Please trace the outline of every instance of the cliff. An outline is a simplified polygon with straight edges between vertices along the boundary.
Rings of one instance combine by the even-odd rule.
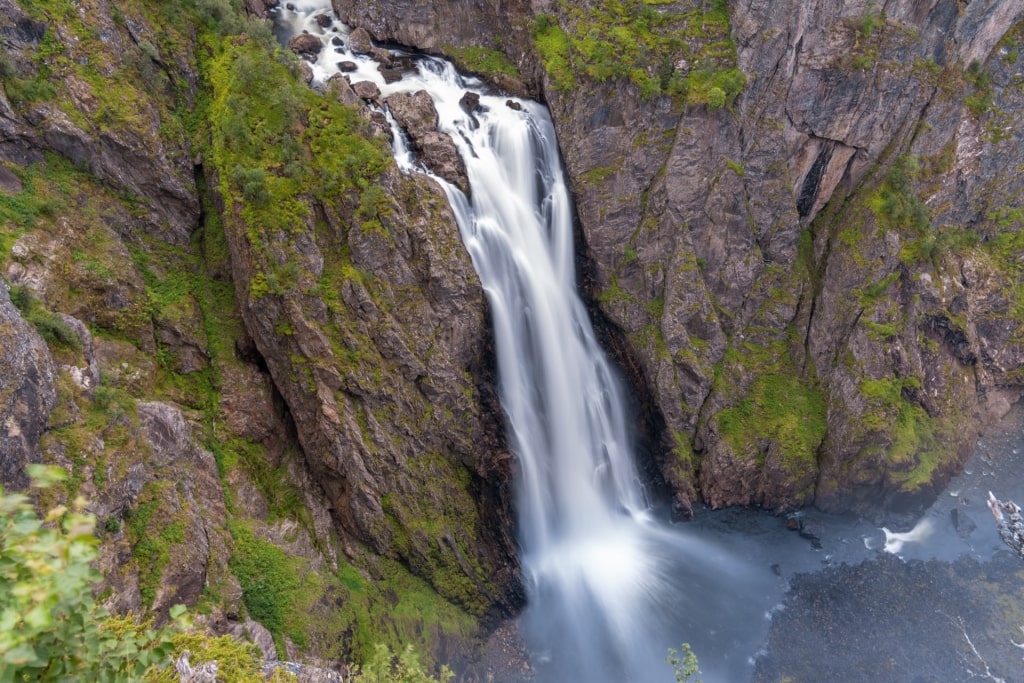
[[[521,601],[509,506],[511,473],[495,399],[484,297],[442,193],[426,181],[400,175],[368,109],[311,91],[296,56],[280,51],[256,3],[244,15],[226,2],[57,1],[42,3],[0,2],[0,33],[4,41],[0,106],[0,370],[0,482],[24,487],[26,462],[60,464],[72,474],[68,484],[47,496],[85,496],[101,522],[103,595],[109,609],[165,618],[171,605],[185,602],[212,631],[252,636],[269,655],[341,664],[370,652],[375,642],[412,643],[429,658],[456,662],[471,657],[482,628],[514,612]]]
[[[915,508],[942,486],[968,455],[979,425],[1005,411],[1022,390],[1019,179],[1021,128],[1018,27],[1022,3],[816,2],[645,3],[625,1],[504,3],[499,17],[477,2],[429,11],[419,4],[334,0],[342,16],[388,40],[411,42],[429,34],[425,48],[458,54],[470,48],[501,50],[528,76],[538,75],[554,116],[576,198],[592,297],[612,329],[611,339],[640,396],[648,395],[663,429],[653,456],[684,515],[698,498],[713,505],[762,505],[775,511],[806,505],[873,515]],[[473,34],[445,25],[448,13],[471,18],[484,29]]]

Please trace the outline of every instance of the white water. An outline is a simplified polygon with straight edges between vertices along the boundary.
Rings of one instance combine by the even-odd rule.
[[[519,112],[506,105],[508,97],[489,94],[478,80],[460,77],[446,61],[424,58],[398,82],[386,84],[373,61],[329,44],[335,34],[347,41],[347,30],[339,24],[325,31],[312,18],[330,10],[323,0],[298,1],[294,12],[282,10],[281,23],[323,37],[325,47],[313,69],[320,83],[336,73],[336,62],[344,58],[359,64],[349,79],[374,81],[384,97],[397,92],[429,91],[439,115],[439,129],[452,137],[466,164],[472,199],[439,178],[457,216],[460,232],[490,301],[496,343],[501,400],[506,414],[509,440],[521,463],[516,502],[528,605],[520,623],[541,681],[674,681],[666,661],[667,648],[692,642],[707,681],[731,681],[742,677],[767,628],[764,613],[778,594],[763,571],[754,571],[713,543],[656,521],[636,471],[622,388],[599,345],[576,288],[572,210],[553,127],[544,106],[518,98]],[[479,94],[483,111],[470,117],[458,104],[468,89]],[[397,134],[396,158],[403,169],[413,172],[416,164]]]

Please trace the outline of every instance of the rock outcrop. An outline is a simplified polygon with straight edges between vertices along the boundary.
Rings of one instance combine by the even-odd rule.
[[[0,485],[21,488],[28,484],[25,468],[28,463],[38,461],[39,443],[57,398],[56,383],[57,371],[47,345],[30,323],[24,320],[11,301],[7,284],[0,280],[0,375],[4,378],[0,393]]]

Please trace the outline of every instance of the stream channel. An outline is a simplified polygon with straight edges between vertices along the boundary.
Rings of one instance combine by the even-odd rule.
[[[516,498],[527,606],[517,625],[530,663],[493,645],[472,678],[502,682],[667,683],[675,678],[665,660],[668,649],[688,642],[698,658],[704,683],[744,681],[954,682],[971,680],[1024,681],[1024,607],[1024,563],[1003,548],[984,500],[990,488],[1001,499],[1024,500],[1024,406],[1018,405],[979,440],[975,455],[927,511],[893,536],[868,521],[807,510],[787,519],[748,509],[698,510],[693,522],[672,525],[667,512],[649,504],[636,473],[624,394],[597,343],[582,303],[575,294],[572,211],[550,119],[542,105],[492,92],[478,79],[459,75],[443,60],[400,53],[406,72],[385,78],[371,57],[350,52],[348,29],[336,20],[327,0],[295,0],[275,11],[276,31],[282,42],[302,31],[321,38],[322,48],[311,65],[316,85],[336,75],[343,61],[350,82],[373,81],[383,101],[391,94],[428,90],[439,115],[439,129],[450,135],[465,162],[472,198],[440,178],[489,299],[495,327],[500,390],[510,442],[522,463]],[[410,154],[401,131],[393,124],[397,161],[405,172],[427,172]],[[477,111],[467,111],[460,97],[470,90],[479,97]]]

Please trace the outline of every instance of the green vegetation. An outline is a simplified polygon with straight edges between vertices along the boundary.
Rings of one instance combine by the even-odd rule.
[[[191,630],[174,634],[169,641],[174,657],[180,657],[182,653],[188,651],[193,666],[209,662],[217,662],[217,680],[229,683],[284,683],[295,680],[295,676],[279,668],[269,677],[263,674],[263,653],[254,644],[242,642],[230,636],[212,637],[199,631]],[[167,666],[161,669],[148,671],[144,679],[145,683],[180,683],[180,676],[173,666]]]
[[[254,299],[296,290],[302,276],[289,241],[311,222],[309,198],[342,205],[359,217],[361,228],[380,229],[390,213],[384,195],[374,185],[391,160],[383,141],[370,137],[366,124],[355,111],[305,88],[262,44],[245,38],[225,44],[223,52],[209,65],[213,96],[209,113],[213,127],[212,158],[219,171],[228,216],[238,212],[249,241],[260,258],[249,292]]]
[[[731,105],[746,83],[745,75],[736,66],[736,48],[731,38],[727,2],[717,0],[681,11],[647,0],[606,0],[586,5],[563,1],[559,5],[559,16],[543,14],[536,17],[532,29],[534,44],[555,89],[566,90],[574,88],[580,73],[600,82],[622,78],[633,83],[644,98],[666,95],[677,97],[690,106],[703,104],[715,109]]]
[[[887,455],[890,466],[888,473],[890,480],[899,485],[903,491],[912,492],[929,483],[935,468],[943,459],[943,444],[955,435],[947,432],[955,429],[950,422],[933,418],[919,405],[907,397],[922,387],[920,380],[914,377],[863,380],[859,386],[859,392],[864,397],[867,407],[861,418],[861,424],[865,430],[885,433],[891,440],[887,449]]]
[[[231,571],[238,577],[243,593],[243,599],[251,617],[265,626],[274,635],[280,656],[284,654],[282,636],[287,635],[300,646],[306,646],[306,635],[301,623],[302,615],[297,614],[296,610],[301,592],[310,590],[310,584],[304,579],[303,559],[289,557],[281,548],[255,536],[247,526],[238,522],[232,528],[235,546],[230,562]]]
[[[930,210],[913,190],[912,183],[919,170],[917,159],[911,156],[901,156],[895,161],[886,174],[885,179],[877,190],[869,199],[870,206],[882,224],[890,228],[911,236],[918,235],[929,230],[931,226]]]
[[[681,653],[672,648],[668,649],[668,654],[667,661],[673,670],[677,683],[686,683],[690,682],[692,677],[700,674],[699,664],[696,656],[691,647],[688,643],[683,643],[681,647]],[[696,679],[691,683],[701,683],[700,679]]]
[[[407,646],[396,655],[392,653],[391,648],[384,644],[377,644],[374,649],[373,656],[357,670],[354,683],[448,683],[454,679],[454,675],[446,666],[442,666],[439,676],[435,678],[429,675],[419,661],[418,655],[412,646]]]
[[[10,288],[10,300],[19,310],[23,318],[34,325],[42,338],[50,344],[55,344],[64,346],[74,350],[80,350],[81,342],[75,332],[64,320],[60,315],[44,310],[41,304],[26,286],[14,286]]]
[[[468,71],[488,77],[505,76],[518,79],[522,76],[513,62],[503,53],[494,49],[477,46],[458,48],[451,45],[445,45],[443,49],[445,53],[452,56],[459,66]]]
[[[184,521],[165,518],[167,503],[160,494],[169,488],[166,482],[150,484],[144,491],[137,506],[125,514],[125,526],[127,538],[132,545],[132,553],[139,569],[139,589],[144,605],[151,606],[164,571],[170,560],[172,546],[186,542]]]
[[[733,406],[720,411],[716,417],[719,431],[732,450],[739,455],[761,455],[763,449],[758,446],[758,441],[770,441],[778,445],[792,473],[815,468],[817,464],[817,450],[826,434],[826,408],[824,398],[819,389],[799,374],[791,360],[786,343],[780,342],[765,348],[745,341],[741,346],[742,353],[736,349],[727,350],[716,383],[737,386],[741,376],[752,374],[755,378],[745,396]]]
[[[169,629],[155,631],[146,624],[138,625],[130,618],[113,618],[97,605],[91,589],[102,578],[90,564],[97,558],[94,516],[84,513],[86,502],[78,498],[70,508],[62,506],[52,509],[40,520],[26,495],[6,494],[0,488],[0,680],[51,682],[82,680],[116,683],[136,681],[146,672],[166,662],[171,650]],[[35,486],[44,489],[67,479],[67,474],[58,468],[33,465],[28,470]],[[172,617],[179,617],[184,610],[180,606],[172,611]]]
[[[964,79],[970,87],[971,94],[965,98],[965,104],[970,112],[976,117],[980,117],[992,107],[994,96],[991,75],[987,73],[978,61],[974,59],[964,73]]]

